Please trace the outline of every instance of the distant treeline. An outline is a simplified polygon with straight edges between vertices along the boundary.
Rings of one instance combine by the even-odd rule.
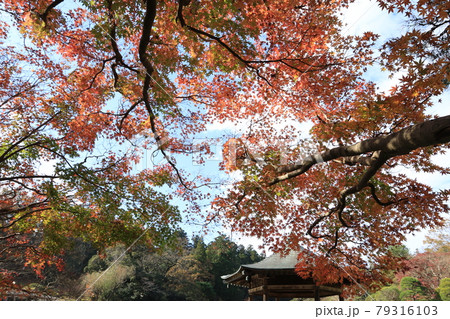
[[[62,272],[55,269],[48,269],[45,274],[45,278],[35,278],[30,274],[23,276],[26,290],[37,294],[41,292],[62,299],[105,300],[153,300],[158,301],[169,300],[242,300],[246,298],[247,290],[236,287],[226,287],[219,276],[235,272],[241,264],[254,263],[264,258],[250,246],[246,247],[237,244],[224,236],[219,236],[209,243],[205,243],[202,237],[195,237],[189,241],[187,234],[181,231],[178,235],[176,244],[171,248],[155,251],[150,250],[147,246],[137,245],[125,253],[126,247],[121,245],[109,248],[100,255],[90,244],[76,239],[72,248],[64,254],[65,268]]]

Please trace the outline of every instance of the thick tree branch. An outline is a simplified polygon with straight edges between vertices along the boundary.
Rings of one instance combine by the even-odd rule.
[[[277,169],[278,173],[285,173],[272,180],[268,185],[273,185],[280,182],[294,177],[303,174],[313,166],[318,163],[344,158],[344,162],[350,158],[372,152],[376,153],[381,151],[387,159],[397,156],[407,154],[416,149],[421,147],[432,146],[450,142],[450,116],[444,116],[405,128],[397,132],[387,135],[369,139],[349,146],[340,146],[315,155],[311,156],[296,163],[282,166]],[[373,161],[367,160],[367,164]]]
[[[43,14],[40,15],[41,19],[45,22],[45,24],[47,23],[47,19],[50,12],[53,9],[64,1],[65,0],[55,0],[47,7]]]
[[[386,206],[398,203],[393,201],[385,202],[380,201],[376,194],[374,185],[369,182],[370,180],[389,158],[400,155],[406,154],[420,147],[437,145],[450,142],[450,116],[446,116],[437,119],[431,120],[415,125],[406,128],[398,132],[389,135],[371,139],[349,146],[343,146],[321,153],[320,156],[311,157],[306,160],[296,164],[283,167],[278,171],[287,171],[289,172],[271,182],[274,184],[286,179],[302,174],[315,164],[319,162],[318,158],[324,161],[337,160],[341,157],[341,162],[354,164],[358,163],[369,164],[369,168],[364,173],[356,185],[341,191],[336,207],[332,209],[325,215],[319,217],[309,227],[307,234],[315,238],[322,238],[323,236],[312,235],[313,230],[322,220],[336,213],[342,227],[352,227],[343,217],[347,197],[359,192],[366,187],[370,188],[372,197],[379,205]],[[374,152],[371,157],[362,157],[359,155],[368,152]],[[331,250],[336,247],[337,235],[336,240],[334,245]]]
[[[146,10],[144,18],[142,35],[141,36],[138,50],[139,58],[146,71],[142,92],[144,105],[149,115],[151,130],[155,137],[155,139],[162,154],[174,170],[180,182],[186,189],[190,189],[184,181],[179,170],[174,162],[167,154],[164,149],[164,145],[163,140],[156,127],[156,116],[151,105],[149,93],[150,85],[154,69],[147,55],[147,48],[150,42],[151,31],[156,15],[156,6],[157,2],[154,0],[146,0]]]
[[[374,164],[378,158],[379,154],[379,150],[378,152],[374,152],[371,156],[362,156],[360,155],[356,156],[344,157],[333,160],[335,162],[344,164],[352,166],[359,164],[365,166],[370,166]]]
[[[147,74],[146,79],[144,83],[144,91],[148,90],[151,76],[154,70],[152,65],[148,58],[146,53],[148,45],[150,41],[151,30],[156,16],[156,4],[157,4],[156,0],[146,0],[146,10],[143,23],[142,33],[139,44],[138,50],[139,58],[145,69]]]

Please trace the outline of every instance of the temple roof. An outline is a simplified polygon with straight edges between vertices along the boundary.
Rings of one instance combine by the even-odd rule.
[[[338,283],[322,284],[317,284],[312,277],[305,278],[298,275],[295,270],[296,266],[300,261],[298,257],[300,253],[310,253],[301,247],[298,251],[291,251],[286,255],[278,253],[272,255],[257,263],[241,265],[237,271],[231,274],[220,276],[225,284],[248,288],[249,296],[262,296],[263,300],[267,300],[268,297],[281,298],[313,298],[318,301],[322,297],[342,294],[342,284]],[[348,284],[348,280],[343,279],[345,283]],[[311,261],[312,268],[315,261]]]
[[[234,273],[226,275],[220,276],[227,284],[236,280],[240,277],[245,275],[243,274],[246,270],[261,271],[266,271],[289,270],[294,271],[297,263],[299,262],[297,258],[300,252],[298,251],[291,251],[288,255],[283,256],[279,253],[274,254],[266,258],[259,262],[252,264],[241,265],[239,269]]]

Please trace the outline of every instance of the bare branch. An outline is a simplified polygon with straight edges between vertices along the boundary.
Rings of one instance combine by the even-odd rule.
[[[372,198],[376,201],[376,203],[380,205],[381,206],[390,206],[390,205],[398,203],[402,201],[406,201],[407,199],[408,198],[403,198],[399,200],[393,201],[383,202],[377,197],[376,192],[375,186],[371,183],[367,183],[367,187],[371,188],[370,189]]]
[[[0,237],[0,240],[4,240],[20,235],[20,233],[12,233],[14,234],[5,235],[7,236]]]
[[[45,208],[35,209],[34,209],[27,213],[23,215],[18,218],[14,219],[12,222],[5,226],[1,226],[0,229],[6,229],[11,227],[15,224],[21,220],[26,218],[38,212],[40,212],[50,210],[50,208],[48,207],[43,207]],[[17,212],[23,211],[30,208],[33,205],[31,205],[19,210],[15,210],[14,213],[19,213]]]
[[[119,131],[121,131],[123,124],[123,123],[128,116],[139,104],[143,102],[143,99],[140,99],[132,105],[123,115],[120,122],[119,127]]]
[[[42,128],[45,126],[58,116],[61,112],[57,112],[52,116],[48,119],[29,132],[24,136],[15,142],[10,145],[0,156],[0,162],[4,161],[9,155],[8,155],[13,149],[32,136]]]
[[[387,160],[383,154],[379,154],[380,156],[374,164],[367,169],[356,185],[345,190],[341,191],[340,198],[339,196],[337,205],[326,214],[316,219],[310,226],[307,232],[307,234],[314,238],[324,238],[322,237],[313,236],[312,233],[313,229],[323,220],[329,217],[334,214],[337,214],[338,219],[343,227],[349,228],[354,227],[346,222],[343,217],[343,213],[345,208],[347,204],[346,199],[349,196],[359,192],[364,188],[368,186],[370,179],[375,175],[378,170],[385,162]]]

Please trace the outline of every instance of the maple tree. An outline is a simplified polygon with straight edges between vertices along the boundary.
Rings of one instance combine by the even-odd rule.
[[[439,285],[440,280],[450,276],[450,269],[449,265],[450,257],[450,253],[446,252],[428,252],[417,254],[412,258],[406,262],[405,269],[397,274],[398,279],[404,276],[409,276],[418,278],[421,282],[429,291],[433,292]]]
[[[17,286],[14,280],[15,269],[3,269],[8,260],[20,257],[40,275],[46,265],[54,264],[62,268],[61,254],[70,244],[70,238],[81,238],[103,248],[120,241],[130,244],[138,238],[156,247],[163,246],[178,227],[180,217],[178,209],[169,204],[169,197],[156,190],[157,186],[171,184],[171,171],[164,165],[133,174],[132,168],[138,156],[136,148],[129,140],[134,133],[122,134],[119,125],[110,125],[117,116],[105,109],[105,103],[114,95],[105,78],[96,70],[97,62],[90,54],[99,54],[99,48],[90,53],[91,47],[83,49],[82,33],[76,40],[77,30],[68,28],[66,33],[44,40],[47,35],[44,26],[34,20],[34,6],[46,8],[46,2],[22,3],[4,2],[2,8],[1,36],[2,75],[0,81],[1,94],[0,191],[0,254],[2,258],[2,287],[8,290]],[[24,46],[11,44],[19,31],[24,35]],[[127,144],[125,151],[118,151],[118,145]],[[64,47],[67,38],[75,42]],[[59,41],[60,48],[53,47]],[[44,13],[42,22],[47,19]]]
[[[396,278],[399,282],[404,276],[410,276],[419,279],[422,285],[426,288],[429,295],[435,295],[440,282],[442,279],[450,277],[450,252],[448,251],[449,243],[449,220],[446,220],[445,224],[441,227],[435,229],[428,234],[425,239],[424,244],[426,244],[425,252],[418,252],[413,256],[404,262],[404,268],[396,274]]]
[[[180,213],[169,204],[170,195],[163,195],[164,187],[178,187],[176,194],[191,204],[190,214],[202,216],[198,201],[209,197],[201,188],[211,182],[206,176],[189,176],[177,163],[175,154],[190,154],[198,149],[190,140],[214,123],[249,123],[244,132],[224,145],[223,171],[240,173],[224,195],[214,198],[212,212],[204,217],[206,222],[219,221],[246,235],[259,236],[271,250],[308,248],[315,256],[305,256],[298,273],[312,275],[319,281],[342,281],[345,276],[362,283],[384,279],[384,269],[396,266],[397,259],[389,254],[388,247],[402,243],[406,234],[427,226],[439,226],[447,207],[448,191],[436,191],[404,174],[394,172],[394,168],[404,164],[419,171],[448,173],[448,169],[433,164],[431,156],[445,150],[450,138],[450,115],[433,119],[425,111],[449,85],[448,37],[449,13],[447,5],[439,1],[378,1],[382,8],[401,11],[419,26],[386,43],[379,57],[373,51],[377,35],[369,31],[358,37],[343,34],[338,12],[353,1],[286,0],[202,1],[115,0],[66,2],[62,0],[4,0],[0,9],[4,18],[0,24],[1,90],[0,206],[2,254],[26,253],[37,271],[64,247],[65,238],[80,236],[106,246],[118,240],[131,243],[143,233],[154,246],[161,245],[180,220]],[[405,73],[390,92],[380,92],[375,84],[363,78],[366,67],[379,63],[389,71]],[[140,171],[133,170],[133,163],[139,162],[143,149],[156,151],[165,163]],[[313,124],[309,139],[302,138],[299,124],[308,121]],[[11,46],[9,36],[20,32],[21,42]],[[42,172],[42,161],[54,163],[52,171]],[[211,151],[206,143],[202,147],[208,155]]]

